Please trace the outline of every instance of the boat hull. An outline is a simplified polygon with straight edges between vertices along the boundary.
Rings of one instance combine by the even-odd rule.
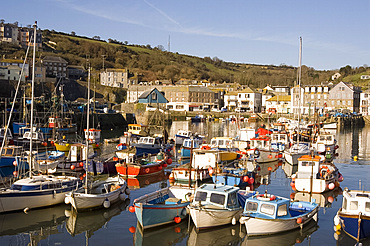
[[[238,221],[242,213],[242,209],[231,210],[223,209],[211,209],[200,207],[202,208],[191,206],[189,208],[191,217],[197,229],[204,229],[219,226],[230,224],[232,224],[232,222],[233,218],[235,218],[237,222]]]
[[[73,192],[66,195],[65,201],[67,204],[71,202],[72,207],[78,211],[99,208],[109,208],[111,204],[113,204],[119,201],[125,200],[127,198],[126,191],[127,187],[125,183],[125,185],[119,186],[119,188],[113,191],[107,193],[97,194],[86,194],[82,191],[78,192]],[[109,203],[105,203],[105,201],[109,201]]]
[[[125,176],[133,177],[151,175],[159,173],[164,171],[163,170],[162,163],[160,162],[158,163],[151,164],[145,165],[125,164],[116,164],[116,168],[117,172],[118,173]]]
[[[242,217],[241,222],[245,224],[247,235],[250,236],[266,235],[278,233],[295,229],[301,226],[306,224],[313,219],[317,220],[316,217],[318,206],[310,212],[302,216],[299,216],[286,219],[269,219],[249,217]],[[302,223],[300,224],[296,222],[298,218],[302,218]]]
[[[356,239],[359,237],[358,239],[360,240],[367,237],[370,237],[370,217],[368,216],[361,216],[361,221],[359,224],[359,218],[358,214],[352,215],[339,212],[338,211],[338,215],[340,219],[342,226],[343,230],[352,237]]]

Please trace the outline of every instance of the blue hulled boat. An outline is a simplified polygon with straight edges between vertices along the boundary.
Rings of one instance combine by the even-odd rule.
[[[337,230],[343,229],[344,232],[350,236],[358,241],[365,238],[370,237],[370,191],[350,190],[349,191],[346,187],[343,192],[343,198],[342,207],[338,210],[337,214],[334,219],[334,223]]]
[[[131,213],[134,208],[137,219],[142,228],[146,229],[166,224],[173,223],[178,223],[189,215],[186,208],[190,203],[188,200],[192,191],[188,188],[171,186],[145,195],[138,198],[134,200],[133,207],[130,207]]]

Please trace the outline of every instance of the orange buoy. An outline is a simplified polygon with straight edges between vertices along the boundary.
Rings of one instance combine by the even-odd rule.
[[[177,215],[174,219],[175,223],[180,223],[181,222],[181,218],[178,216]]]
[[[301,224],[302,222],[302,218],[298,218],[297,221],[298,224]]]
[[[133,226],[129,228],[129,230],[131,233],[135,233],[136,232],[136,228]]]
[[[135,211],[135,207],[134,206],[130,206],[129,208],[129,212],[134,213]]]

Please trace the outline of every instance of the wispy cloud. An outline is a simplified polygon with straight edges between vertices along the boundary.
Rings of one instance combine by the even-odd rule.
[[[183,28],[180,23],[175,20],[169,16],[163,11],[160,9],[156,7],[152,4],[145,0],[144,1],[146,4],[154,9],[163,16],[171,22],[175,24],[181,28]]]

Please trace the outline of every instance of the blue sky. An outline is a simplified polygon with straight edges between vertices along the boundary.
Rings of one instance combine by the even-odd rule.
[[[225,61],[241,63],[272,65],[284,65],[298,66],[299,46],[299,36],[303,38],[302,64],[320,70],[338,69],[347,65],[354,67],[370,65],[370,34],[369,30],[370,16],[370,0],[345,1],[341,0],[310,1],[296,0],[279,1],[273,0],[202,0],[103,0],[20,0],[16,1],[4,0],[1,5],[3,10],[0,18],[10,23],[18,21],[21,26],[32,25],[36,19],[40,28],[70,33],[74,31],[78,35],[91,37],[98,36],[105,40],[114,39],[131,44],[150,45],[154,47],[161,45],[168,50],[168,41],[170,36],[170,51],[201,57],[217,57]]]

